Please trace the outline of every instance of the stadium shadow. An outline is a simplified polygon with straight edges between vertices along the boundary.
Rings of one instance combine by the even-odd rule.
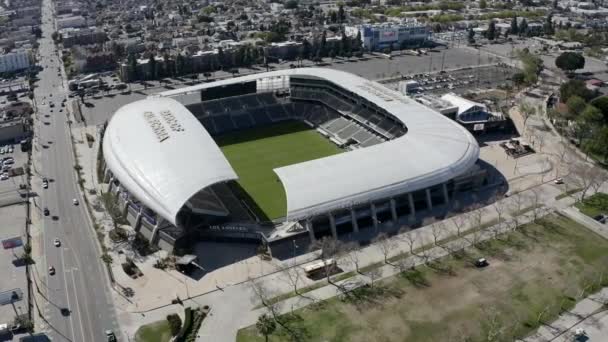
[[[270,220],[269,218],[245,189],[236,181],[233,181],[228,183],[228,184],[231,189],[237,196],[239,198],[243,199],[247,205],[249,210],[252,211],[252,214],[255,215],[260,222],[269,222]]]
[[[225,241],[219,239],[212,241],[201,241],[196,243],[193,247],[193,254],[198,257],[197,264],[202,267],[204,271],[198,268],[189,274],[191,278],[198,281],[207,274],[221,268],[247,259],[255,256],[259,243],[245,240],[241,242],[237,242],[233,239]]]
[[[263,129],[255,129],[243,131],[238,134],[234,134],[234,132],[229,132],[225,134],[215,136],[214,139],[218,145],[221,147],[229,145],[241,143],[253,140],[256,140],[278,136],[310,130],[310,128],[305,124],[295,120],[293,120],[293,124],[285,124],[286,121],[274,124],[264,126]]]

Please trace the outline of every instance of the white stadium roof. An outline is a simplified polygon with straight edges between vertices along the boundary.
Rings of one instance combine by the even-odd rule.
[[[188,110],[170,97],[196,93],[203,89],[264,79],[294,76],[325,80],[369,100],[393,115],[407,126],[408,132],[401,137],[369,147],[327,157],[274,169],[285,189],[287,200],[287,219],[300,219],[322,213],[429,187],[449,180],[467,171],[479,158],[479,146],[473,136],[464,128],[455,122],[407,97],[376,83],[345,72],[323,68],[297,68],[244,76],[168,91],[122,107],[115,115],[108,127],[104,144],[104,154],[120,161],[108,161],[109,166],[130,191],[145,204],[174,223],[175,214],[191,195],[204,187],[223,180],[235,179],[236,175],[210,136]],[[175,139],[171,136],[169,144],[159,143],[149,131],[140,127],[145,125],[144,115],[136,115],[147,111],[158,112],[165,107],[174,112],[187,131]],[[114,168],[119,166],[120,174]]]
[[[105,161],[119,181],[145,205],[172,223],[176,225],[176,216],[183,205],[198,191],[218,182],[237,179],[237,176],[221,151],[199,121],[181,104],[170,98],[152,98],[134,102],[120,108],[113,116],[106,129],[103,141],[103,150]]]

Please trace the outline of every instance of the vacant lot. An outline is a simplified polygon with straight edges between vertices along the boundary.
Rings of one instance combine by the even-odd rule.
[[[279,179],[272,169],[340,153],[341,149],[301,122],[291,121],[278,124],[228,134],[215,138],[216,141],[239,177],[239,183],[264,215],[270,219],[286,216],[286,202],[285,191]]]
[[[552,216],[535,224],[530,224],[514,232],[469,250],[457,257],[446,258],[430,265],[410,270],[376,284],[373,288],[362,288],[342,299],[335,298],[319,305],[296,311],[295,315],[284,319],[293,330],[302,333],[307,341],[459,341],[466,339],[470,341],[511,341],[530,332],[542,322],[549,321],[561,311],[570,307],[583,296],[608,283],[600,274],[608,272],[608,241],[563,216]],[[253,326],[240,331],[238,342],[265,341]],[[483,269],[476,269],[470,261],[485,255],[491,266]],[[279,329],[271,336],[270,341],[290,340],[284,329]]]
[[[576,204],[577,208],[583,213],[591,217],[596,216],[600,214],[608,214],[608,194],[602,193],[597,193],[588,197],[583,201]]]
[[[163,320],[143,326],[139,328],[135,335],[135,342],[170,342],[171,336],[169,325],[167,321]]]

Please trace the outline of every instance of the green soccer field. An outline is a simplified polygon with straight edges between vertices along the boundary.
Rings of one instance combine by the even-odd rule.
[[[284,188],[277,175],[272,171],[275,168],[320,158],[342,152],[340,148],[303,123],[295,121],[290,121],[277,124],[222,135],[215,138],[222,151],[239,177],[239,183],[256,204],[262,215],[271,220],[285,216],[286,212],[286,197]]]

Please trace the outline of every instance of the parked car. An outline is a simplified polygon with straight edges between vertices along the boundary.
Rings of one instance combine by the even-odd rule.
[[[106,330],[105,332],[107,339],[108,342],[116,342],[117,340],[115,335],[113,331],[109,330]]]
[[[600,214],[593,217],[594,219],[595,220],[603,224],[605,224],[608,219],[608,216],[605,214]]]
[[[489,265],[488,261],[484,258],[480,258],[475,261],[475,266],[479,268],[487,267]]]
[[[50,214],[50,212],[48,208],[46,206],[43,211],[44,215],[45,216],[49,216]]]

